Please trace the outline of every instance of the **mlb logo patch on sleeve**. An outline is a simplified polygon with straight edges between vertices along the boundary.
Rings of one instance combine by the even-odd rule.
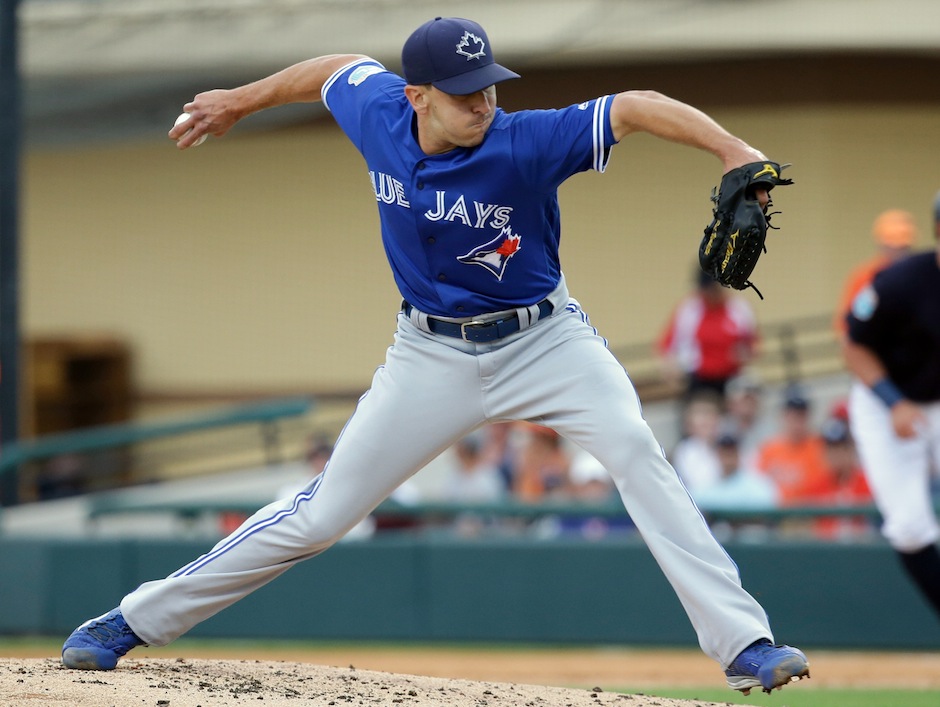
[[[878,305],[878,296],[874,289],[870,286],[860,291],[853,301],[851,311],[852,315],[857,319],[861,321],[865,321],[871,318],[876,310]]]
[[[384,69],[378,66],[372,65],[367,65],[363,66],[359,66],[351,72],[347,80],[350,85],[357,86],[361,84],[370,76],[384,71]]]

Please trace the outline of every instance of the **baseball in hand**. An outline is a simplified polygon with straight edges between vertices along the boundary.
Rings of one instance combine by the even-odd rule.
[[[180,114],[176,120],[174,126],[178,125],[183,122],[190,118],[190,114],[185,112]],[[192,147],[200,145],[205,141],[208,136],[208,133],[204,134],[193,143]],[[188,134],[188,130],[184,135]]]

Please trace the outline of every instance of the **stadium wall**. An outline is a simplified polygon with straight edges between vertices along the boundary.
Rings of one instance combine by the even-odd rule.
[[[391,341],[399,299],[379,241],[377,215],[364,162],[334,124],[311,109],[310,123],[270,132],[251,131],[251,117],[224,138],[180,154],[162,131],[136,141],[27,149],[24,153],[22,319],[25,334],[110,332],[128,342],[135,354],[135,383],[141,394],[363,390]],[[935,62],[925,58],[832,56],[711,63],[660,63],[534,71],[499,88],[504,107],[556,107],[626,88],[654,88],[707,109],[718,121],[781,162],[792,162],[793,185],[774,198],[782,211],[755,279],[767,299],[754,302],[760,321],[773,322],[831,312],[847,272],[875,251],[870,236],[871,221],[885,208],[912,210],[922,231],[919,246],[929,246],[930,204],[939,185],[934,160],[940,152],[940,113]],[[714,157],[637,134],[615,147],[606,173],[577,175],[562,187],[562,256],[570,288],[613,347],[652,341],[677,300],[691,288],[699,237],[710,216],[709,196],[721,170]],[[736,91],[715,94],[716,76]]]
[[[275,581],[195,628],[189,636],[208,638],[582,644],[696,645],[695,637],[679,603],[644,545],[636,542],[589,542],[577,539],[535,543],[521,540],[477,541],[398,536],[338,544],[318,558],[297,565]],[[902,573],[892,551],[882,543],[858,545],[778,542],[728,544],[729,554],[740,564],[744,584],[766,608],[778,639],[804,646],[922,650],[940,648],[937,619]],[[116,605],[123,595],[143,582],[169,574],[208,549],[204,543],[136,540],[56,541],[1,538],[0,635],[67,635],[77,624]]]

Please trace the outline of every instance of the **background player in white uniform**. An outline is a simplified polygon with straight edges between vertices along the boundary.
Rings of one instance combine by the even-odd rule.
[[[940,532],[931,490],[931,475],[940,471],[940,192],[934,201],[934,235],[938,242],[935,250],[908,256],[876,275],[871,285],[857,295],[847,316],[848,335],[844,345],[846,365],[858,377],[852,388],[849,401],[850,421],[866,476],[884,521],[882,532],[899,555],[904,568],[934,609],[940,614],[940,554],[936,545]]]
[[[552,428],[585,449],[609,470],[627,509],[687,611],[703,650],[723,667],[730,687],[771,689],[808,674],[807,658],[798,649],[775,645],[764,609],[742,588],[736,566],[715,540],[644,420],[632,382],[567,291],[557,255],[561,230],[556,188],[571,175],[589,169],[604,171],[613,144],[637,130],[715,154],[725,170],[766,158],[699,111],[655,92],[641,91],[609,95],[558,110],[506,113],[496,107],[496,83],[519,76],[495,63],[487,35],[477,23],[457,18],[436,18],[415,30],[401,52],[405,80],[363,55],[329,55],[310,60],[238,89],[203,92],[183,107],[193,117],[168,133],[184,149],[207,133],[222,137],[239,118],[268,107],[321,99],[365,159],[379,211],[383,244],[404,301],[393,346],[337,441],[329,466],[300,493],[263,508],[211,551],[165,579],[146,583],[125,597],[118,608],[79,627],[63,646],[63,663],[71,668],[112,669],[121,655],[140,643],[164,645],[301,561],[325,551],[411,475],[473,429],[501,420],[529,420]]]

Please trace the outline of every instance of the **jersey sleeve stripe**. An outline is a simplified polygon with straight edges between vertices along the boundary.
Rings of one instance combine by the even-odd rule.
[[[321,90],[321,98],[328,111],[330,108],[327,96],[329,90],[339,78],[343,74],[352,67],[364,63],[372,63],[382,66],[373,59],[366,57],[367,58],[358,59],[347,64],[336,70],[327,80],[324,84]]]
[[[593,125],[593,169],[600,173],[604,172],[609,161],[610,153],[610,147],[607,143],[606,139],[608,116],[608,104],[611,96],[607,95],[597,99],[594,106]]]

